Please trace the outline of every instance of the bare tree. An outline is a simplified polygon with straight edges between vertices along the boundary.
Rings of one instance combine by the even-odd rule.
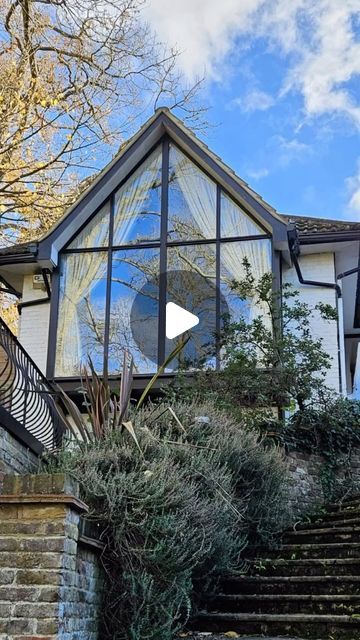
[[[118,147],[151,109],[166,100],[168,105],[182,110],[184,118],[199,122],[203,111],[196,103],[197,85],[185,89],[176,68],[177,52],[173,50],[167,52],[141,18],[142,0],[0,0],[0,241],[8,243],[35,237],[46,231],[79,194],[84,182],[109,160]]]

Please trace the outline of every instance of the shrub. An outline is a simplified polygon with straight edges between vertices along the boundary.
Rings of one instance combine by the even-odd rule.
[[[253,277],[248,260],[243,260],[245,275],[243,279],[232,283],[232,290],[239,300],[251,300],[258,305],[259,313],[250,320],[245,315],[234,321],[225,317],[221,339],[222,371],[199,371],[190,381],[185,372],[175,378],[172,393],[177,397],[193,397],[197,394],[214,398],[217,404],[235,413],[243,406],[269,407],[273,405],[288,407],[295,404],[302,409],[314,398],[324,393],[326,372],[331,366],[331,358],[323,348],[323,339],[312,336],[311,321],[318,314],[324,321],[331,322],[336,319],[336,310],[329,305],[320,302],[313,307],[301,301],[296,290],[289,284],[284,284],[280,291],[274,291],[272,274],[267,273],[257,280]]]
[[[279,432],[280,441],[287,446],[309,452],[318,454],[324,457],[324,463],[321,475],[323,490],[326,501],[341,499],[345,496],[358,492],[360,488],[358,481],[353,477],[352,458],[354,448],[360,448],[360,402],[332,395],[323,397],[321,404],[313,404],[291,416],[283,430]]]
[[[132,416],[141,454],[129,432],[115,432],[78,450],[63,452],[55,463],[56,468],[69,472],[79,481],[84,499],[91,507],[91,516],[104,527],[103,538],[106,544],[103,560],[106,576],[102,638],[137,640],[143,638],[167,640],[183,625],[196,605],[195,592],[211,586],[218,577],[229,571],[244,571],[244,549],[249,544],[263,544],[270,541],[287,523],[287,468],[277,448],[266,449],[256,432],[250,431],[210,403],[202,404],[194,403],[174,406],[175,414],[165,410],[163,405],[145,407]]]

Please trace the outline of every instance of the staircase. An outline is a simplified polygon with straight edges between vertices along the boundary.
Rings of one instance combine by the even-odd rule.
[[[214,599],[209,602],[208,610],[200,613],[192,627],[199,631],[216,632],[234,631],[241,635],[262,634],[270,636],[285,636],[332,640],[360,640],[360,496],[339,505],[329,505],[325,514],[311,522],[297,525],[295,530],[289,530],[284,533],[281,546],[275,550],[266,552],[265,558],[251,561],[250,575],[241,576],[229,576],[220,584],[220,591]]]

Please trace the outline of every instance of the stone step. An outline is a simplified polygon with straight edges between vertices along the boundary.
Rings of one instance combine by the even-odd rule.
[[[279,575],[277,576],[314,575],[349,575],[360,576],[360,558],[308,558],[296,559],[268,558],[253,562],[252,567],[253,572],[258,575],[265,574],[270,576]]]
[[[349,615],[360,614],[360,594],[354,595],[343,595],[325,594],[321,595],[305,594],[284,594],[220,594],[208,604],[211,612],[261,613],[280,614],[291,614],[302,613],[315,615],[316,614],[326,614]]]
[[[353,496],[351,499],[340,502],[330,503],[326,505],[326,511],[329,512],[337,511],[341,511],[358,507],[359,509],[360,507],[360,496]]]
[[[334,640],[355,640],[359,638],[360,630],[360,619],[346,615],[317,615],[295,614],[265,614],[201,612],[191,626],[197,631],[218,632],[227,632],[232,631],[242,634],[262,634],[271,636],[280,635],[290,635],[302,638],[330,638]]]
[[[271,550],[266,552],[267,559],[275,558],[276,559],[293,559],[312,558],[316,559],[321,558],[333,558],[337,559],[348,558],[360,558],[360,542],[334,542],[332,543],[322,543],[288,544],[284,544],[278,549]],[[260,550],[258,558],[264,558],[265,553],[262,554]]]
[[[318,521],[323,523],[341,519],[346,520],[360,517],[360,505],[357,507],[350,507],[346,509],[339,511],[335,511],[325,513],[322,515],[311,520],[314,522]]]
[[[360,527],[351,527],[346,526],[342,527],[326,527],[307,530],[291,531],[285,532],[281,540],[286,543],[290,542],[305,543],[315,543],[320,542],[327,543],[325,542],[334,543],[335,541],[342,542],[360,542]]]
[[[292,529],[288,529],[284,534],[292,533],[297,532],[304,530],[309,531],[314,529],[333,528],[342,528],[346,527],[351,528],[360,528],[360,511],[358,517],[340,518],[340,514],[336,514],[337,517],[335,519],[331,518],[326,519],[318,519],[311,522],[301,522],[296,524]]]
[[[318,595],[321,594],[339,594],[356,595],[360,594],[360,576],[345,575],[341,576],[335,575],[291,576],[248,576],[230,576],[223,580],[220,585],[221,592],[225,594],[273,594],[297,594],[301,593]]]

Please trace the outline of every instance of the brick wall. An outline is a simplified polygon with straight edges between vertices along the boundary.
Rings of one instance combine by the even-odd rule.
[[[98,556],[99,552],[95,541],[86,540],[86,544],[79,535],[79,521],[87,506],[79,500],[77,486],[62,474],[52,475],[5,476],[0,501],[0,640],[97,640],[98,619],[101,596],[101,577]]]
[[[332,357],[332,367],[327,371],[326,378],[327,385],[339,392],[339,373],[338,350],[338,330],[336,322],[326,322],[321,318],[319,313],[315,313],[314,318],[311,323],[312,334],[317,338],[322,337],[325,351]],[[318,253],[318,254],[301,255],[299,261],[304,279],[314,280],[328,282],[335,282],[334,253]],[[313,307],[320,302],[326,303],[336,307],[336,294],[333,289],[300,284],[294,269],[283,264],[283,283],[292,283],[299,292],[301,300],[307,303]]]
[[[24,308],[20,316],[19,339],[22,345],[43,373],[46,374],[47,352],[49,331],[50,309],[50,301],[43,304]],[[24,277],[23,292],[23,302],[37,299],[46,298],[46,292],[41,289],[33,289],[32,275],[28,275]]]

